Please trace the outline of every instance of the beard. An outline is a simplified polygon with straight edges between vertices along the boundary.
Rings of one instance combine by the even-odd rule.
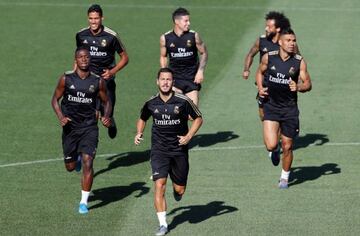
[[[268,40],[271,40],[275,37],[276,33],[272,32],[271,32],[267,34],[266,37]]]

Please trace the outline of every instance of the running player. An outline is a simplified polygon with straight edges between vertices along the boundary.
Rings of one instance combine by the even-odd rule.
[[[174,24],[172,30],[160,36],[160,68],[168,67],[173,70],[175,83],[173,88],[175,92],[184,94],[190,98],[196,106],[199,104],[199,92],[201,88],[201,85],[204,79],[204,71],[207,63],[208,53],[205,44],[198,33],[190,29],[190,14],[185,8],[177,8],[172,15],[172,19]],[[200,59],[199,61],[198,52],[200,53]]]
[[[188,152],[188,143],[198,130],[202,124],[202,119],[201,114],[196,105],[186,96],[172,91],[174,81],[172,75],[172,71],[167,68],[161,68],[158,73],[157,82],[159,93],[146,102],[142,108],[140,118],[137,122],[137,133],[134,139],[135,144],[139,145],[142,139],[146,121],[152,116],[153,120],[152,133],[152,143],[150,156],[152,171],[152,178],[154,182],[155,188],[154,202],[160,227],[155,235],[165,235],[168,231],[168,226],[166,220],[166,214],[167,206],[165,196],[167,178],[169,174],[172,181],[173,189],[173,194],[176,201],[180,201],[185,191],[187,182],[189,169]],[[189,115],[193,120],[190,130],[188,127],[188,119]]]
[[[256,73],[256,80],[260,97],[265,97],[269,100],[264,104],[264,115],[263,128],[264,142],[267,149],[273,153],[272,157],[273,161],[279,163],[280,159],[280,150],[278,142],[279,138],[279,131],[281,136],[283,153],[282,164],[282,170],[279,183],[279,188],[284,189],[288,188],[288,182],[291,166],[293,159],[293,141],[299,132],[299,112],[297,102],[297,92],[306,92],[311,90],[312,85],[310,77],[307,69],[307,65],[303,57],[295,53],[296,47],[296,36],[291,28],[281,30],[279,41],[280,49],[277,51],[272,51],[265,54],[262,58],[258,69]],[[267,87],[262,86],[265,79]]]
[[[103,102],[104,110],[104,114],[101,119],[104,126],[109,127],[111,123],[110,117],[111,111],[111,105],[106,93],[105,82],[98,76],[89,71],[90,54],[86,48],[76,48],[75,55],[76,71],[67,72],[61,76],[52,98],[52,106],[63,128],[62,140],[65,166],[68,171],[73,171],[76,167],[78,172],[82,163],[83,169],[81,183],[82,189],[81,199],[79,207],[79,213],[84,214],[88,213],[87,202],[91,190],[93,179],[93,161],[95,157],[98,140],[98,130],[96,114],[96,105],[98,98]],[[61,107],[58,101],[61,99]],[[81,155],[80,159],[77,158]]]
[[[118,35],[115,31],[107,27],[102,24],[103,18],[103,13],[102,9],[99,5],[95,4],[88,9],[88,19],[89,27],[80,30],[76,35],[76,43],[77,47],[84,46],[89,49],[91,58],[90,66],[89,70],[105,79],[107,91],[112,107],[112,111],[110,115],[112,123],[108,130],[108,134],[110,138],[115,138],[117,134],[117,127],[113,115],[116,99],[116,88],[115,77],[116,73],[124,68],[128,62],[128,55],[125,48]],[[119,53],[120,59],[116,64],[115,53]],[[103,107],[101,109],[102,116],[104,114]]]

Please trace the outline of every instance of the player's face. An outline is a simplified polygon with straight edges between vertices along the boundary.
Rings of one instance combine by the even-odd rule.
[[[175,20],[175,23],[176,25],[181,31],[186,32],[190,30],[190,16],[188,15],[186,16],[181,16]]]
[[[266,21],[265,29],[266,37],[271,39],[276,35],[277,31],[277,29],[275,25],[275,21],[274,19],[270,19]]]
[[[290,54],[295,52],[296,42],[296,36],[292,34],[285,34],[280,37],[279,44],[280,46],[285,52],[290,53]]]
[[[94,31],[98,31],[100,28],[102,24],[102,19],[103,19],[100,15],[99,13],[95,12],[90,12],[88,15],[88,22],[91,30]]]
[[[88,70],[90,61],[90,56],[88,51],[86,50],[81,50],[77,52],[75,59],[78,68],[80,68],[82,70]]]
[[[159,88],[159,91],[164,94],[169,94],[172,90],[173,82],[173,78],[171,73],[167,72],[162,72],[161,74],[160,72],[159,78],[157,80],[157,84]]]

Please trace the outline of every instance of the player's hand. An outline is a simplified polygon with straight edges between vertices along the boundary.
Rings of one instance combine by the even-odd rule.
[[[143,139],[143,134],[141,133],[139,133],[135,135],[134,141],[135,145],[139,145]]]
[[[68,122],[73,121],[68,117],[64,117],[66,116],[62,117],[63,118],[59,119],[60,123],[61,126],[65,126]]]
[[[202,70],[201,70],[197,72],[195,76],[194,83],[196,84],[200,84],[202,83],[204,79],[204,75]]]
[[[186,136],[177,136],[179,139],[179,144],[180,146],[188,144],[190,142],[191,138],[189,135],[184,135]]]
[[[268,88],[266,87],[261,88],[263,89],[259,89],[259,95],[260,97],[264,97],[268,96],[268,91],[267,93]]]
[[[107,117],[103,117],[105,116],[101,117],[101,121],[102,123],[105,127],[109,127],[111,124],[111,119]]]
[[[104,73],[100,76],[104,79],[107,80],[110,79],[114,74],[110,71],[112,70],[106,69],[104,69],[103,72]]]
[[[290,78],[290,80],[289,87],[292,92],[296,92],[297,90],[297,83]]]
[[[243,79],[247,80],[250,74],[250,71],[243,71],[243,76],[242,74],[243,78]]]

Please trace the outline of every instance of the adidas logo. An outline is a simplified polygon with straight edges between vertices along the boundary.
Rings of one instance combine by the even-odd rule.
[[[276,67],[274,65],[269,69],[273,70],[276,70]]]
[[[160,174],[158,172],[154,172],[153,175],[153,176],[158,175]]]
[[[158,109],[156,108],[154,112],[155,113],[159,113]]]
[[[72,85],[71,84],[70,89],[75,89],[75,87],[76,86]]]
[[[171,42],[170,47],[175,47],[175,45],[176,44],[172,43]]]
[[[269,49],[265,48],[264,47],[263,52],[267,52],[268,50]]]
[[[83,44],[88,44],[88,41],[85,39],[83,42]]]

